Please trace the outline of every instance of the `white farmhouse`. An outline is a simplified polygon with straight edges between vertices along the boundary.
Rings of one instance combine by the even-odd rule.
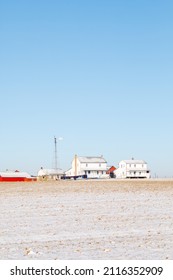
[[[119,166],[119,168],[115,170],[116,179],[117,178],[122,178],[120,179],[131,178],[145,178],[149,179],[150,177],[150,171],[148,170],[147,163],[143,160],[138,160],[132,159],[130,160],[124,160],[120,161]]]
[[[72,162],[72,168],[65,172],[66,176],[80,176],[87,175],[87,178],[105,178],[109,176],[106,174],[107,168],[107,162],[102,156],[98,157],[84,157],[75,155],[75,156]]]

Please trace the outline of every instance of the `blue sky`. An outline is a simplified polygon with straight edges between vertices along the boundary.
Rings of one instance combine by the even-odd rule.
[[[1,127],[0,148],[0,170],[11,169],[20,169],[36,174],[41,166],[53,168],[54,145],[53,138],[61,136],[65,139],[58,142],[58,160],[61,168],[68,169],[75,154],[92,156],[103,155],[107,160],[109,164],[117,166],[120,160],[132,158],[147,160],[153,176],[173,177],[173,132],[172,128],[173,118],[173,21],[172,15],[173,9],[173,1],[149,0],[91,0],[84,1],[76,0],[24,1],[20,0],[0,1],[0,94],[1,98],[0,123]]]

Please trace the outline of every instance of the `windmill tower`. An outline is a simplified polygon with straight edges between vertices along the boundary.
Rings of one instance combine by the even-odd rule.
[[[57,139],[54,135],[54,169],[57,170],[59,170],[57,169],[61,167],[59,165],[58,167],[58,163],[57,148],[57,140],[60,141],[64,139],[61,137],[60,137]]]
[[[55,136],[54,137],[54,156],[55,164],[54,167],[56,171],[58,167],[57,164],[57,140]]]

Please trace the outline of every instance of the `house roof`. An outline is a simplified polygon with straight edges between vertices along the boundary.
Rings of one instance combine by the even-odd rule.
[[[117,169],[113,166],[112,166],[108,168],[106,173],[109,174],[112,172],[116,170]]]
[[[133,159],[129,160],[121,160],[124,162],[128,164],[145,164],[147,163],[143,160],[138,160]]]
[[[102,157],[87,157],[79,156],[78,159],[81,163],[107,163],[107,161]]]
[[[3,177],[24,177],[29,178],[32,176],[30,174],[26,172],[12,171],[3,171],[5,172],[0,172],[0,176]]]
[[[46,176],[53,175],[60,175],[64,174],[63,170],[58,168],[59,169],[45,169],[41,168],[38,173],[38,176],[44,176],[48,175]]]

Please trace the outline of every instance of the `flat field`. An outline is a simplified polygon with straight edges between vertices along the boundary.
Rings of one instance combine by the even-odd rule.
[[[144,259],[148,260],[167,259],[173,259],[173,180],[101,180],[92,180],[79,181],[34,182],[36,183],[0,183],[0,260],[15,259],[47,259],[52,260],[57,259],[61,260],[104,259],[110,260],[117,259]]]

